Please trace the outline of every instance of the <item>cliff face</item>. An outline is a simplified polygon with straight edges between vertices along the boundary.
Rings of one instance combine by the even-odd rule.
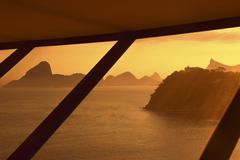
[[[224,72],[216,70],[209,70],[198,68],[187,68],[184,70],[179,72],[175,72],[166,78],[159,86],[151,96],[150,100],[146,107],[146,109],[158,112],[159,114],[170,115],[176,115],[188,118],[201,119],[217,119],[221,117],[236,91],[239,85],[239,74],[230,72]]]

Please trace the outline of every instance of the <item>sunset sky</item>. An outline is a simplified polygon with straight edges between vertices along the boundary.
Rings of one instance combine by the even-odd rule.
[[[168,36],[155,38],[141,39],[136,41],[127,51],[123,56],[115,65],[108,74],[115,75],[126,71],[130,71],[138,77],[145,75],[149,75],[155,72],[159,72],[160,76],[165,77],[176,70],[180,70],[187,66],[197,66],[206,68],[211,58],[223,63],[230,65],[240,64],[240,28],[234,28],[232,29],[227,29],[197,33],[188,34],[173,36]],[[105,42],[103,43],[97,43],[51,47],[44,47],[36,48],[1,80],[0,79],[0,84],[3,84],[13,79],[18,79],[28,70],[35,65],[44,60],[49,62],[52,68],[53,73],[68,74],[77,73],[87,73],[97,62],[111,47],[116,42]],[[13,51],[14,50],[9,50],[5,51],[0,51],[0,62]]]

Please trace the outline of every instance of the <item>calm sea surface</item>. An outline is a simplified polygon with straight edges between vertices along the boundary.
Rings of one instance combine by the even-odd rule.
[[[216,125],[211,122],[193,122],[190,120],[184,120],[172,117],[162,117],[148,111],[142,110],[149,100],[150,94],[154,92],[155,87],[108,87],[100,88],[94,90],[57,131],[36,155],[33,159],[40,160],[135,160],[194,160],[198,159]],[[6,159],[8,156],[48,114],[69,91],[69,89],[30,89],[26,90],[20,89],[0,89],[0,159]],[[233,160],[240,160],[239,144],[232,155]]]

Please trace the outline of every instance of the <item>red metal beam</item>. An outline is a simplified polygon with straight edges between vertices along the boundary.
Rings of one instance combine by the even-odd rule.
[[[54,133],[70,115],[84,99],[97,84],[103,77],[108,71],[123,54],[129,47],[134,41],[135,39],[130,36],[127,36],[118,41],[108,52],[93,68],[84,78],[60,103],[48,116],[29,136],[9,157],[8,160],[26,160],[31,159],[44,144]]]

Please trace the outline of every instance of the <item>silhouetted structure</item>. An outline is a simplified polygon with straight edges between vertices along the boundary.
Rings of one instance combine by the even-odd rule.
[[[0,49],[17,49],[14,54],[10,55],[7,59],[0,64],[0,73],[1,77],[6,73],[35,47],[44,46],[86,43],[90,42],[119,41],[108,53],[86,76],[35,131],[23,143],[8,159],[19,159],[23,160],[30,159],[70,114],[118,59],[128,47],[132,44],[135,39],[158,36],[171,35],[231,27],[236,27],[240,26],[239,2],[235,0],[222,1],[221,2],[203,0],[192,3],[188,1],[175,1],[170,3],[166,1],[129,1],[129,3],[111,1],[96,3],[99,5],[91,12],[81,12],[93,7],[92,1],[79,1],[75,3],[65,3],[60,1],[56,3],[48,1],[20,2],[2,1],[0,7],[2,23],[0,42]],[[220,126],[226,129],[230,132],[234,132],[233,128],[227,128],[224,124],[233,121],[225,121],[229,116],[233,116],[238,120],[240,109],[232,111],[231,105]],[[205,156],[204,159],[212,160],[224,153],[216,148],[212,148],[218,155]],[[234,143],[228,143],[225,147],[227,151],[233,150]],[[236,132],[236,137],[239,138],[240,132]],[[6,14],[14,11],[18,14]],[[141,16],[137,16],[133,13],[141,14]],[[229,139],[233,142],[237,139]],[[101,12],[109,10],[112,12]],[[223,156],[225,159],[230,157]],[[193,8],[188,11],[187,8]],[[219,142],[222,140],[220,136]]]

